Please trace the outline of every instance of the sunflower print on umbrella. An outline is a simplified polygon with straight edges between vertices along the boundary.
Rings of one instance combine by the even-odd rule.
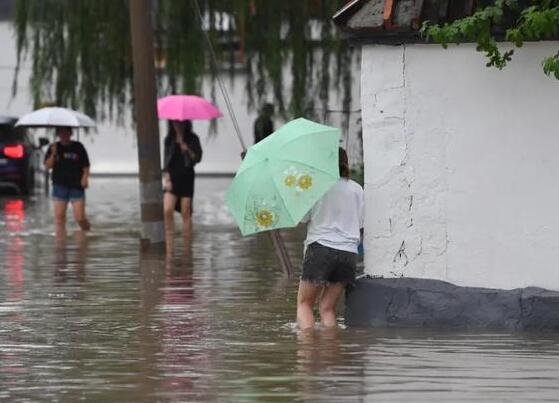
[[[303,192],[312,188],[313,184],[313,177],[307,172],[300,171],[292,166],[284,171],[284,176],[283,183],[287,188],[292,188],[298,192]]]
[[[247,215],[253,223],[257,228],[259,230],[267,230],[273,228],[278,221],[280,217],[280,213],[276,203],[262,200],[259,200],[254,202],[253,206],[250,210]]]

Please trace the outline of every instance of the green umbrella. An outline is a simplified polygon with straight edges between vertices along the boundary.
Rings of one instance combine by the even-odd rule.
[[[266,138],[250,148],[225,197],[225,201],[233,215],[243,235],[274,229],[296,226],[312,207],[339,178],[338,157],[338,150],[340,134],[338,129],[313,122],[303,118],[299,118],[286,124]]]

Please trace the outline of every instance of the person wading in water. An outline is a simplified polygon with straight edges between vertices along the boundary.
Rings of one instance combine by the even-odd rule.
[[[44,161],[44,165],[47,170],[52,169],[52,194],[57,237],[65,236],[66,217],[67,205],[71,201],[74,218],[82,230],[86,231],[91,228],[85,212],[85,190],[89,185],[90,163],[87,151],[81,142],[71,140],[72,132],[72,127],[59,127],[55,129],[59,140],[51,145],[47,150]]]
[[[183,226],[183,233],[185,248],[189,247],[190,243],[192,203],[194,192],[195,171],[194,166],[202,160],[202,150],[199,138],[192,130],[192,121],[170,121],[168,133],[164,141],[164,173],[163,177],[164,185],[164,215],[166,239],[167,254],[172,254],[174,250],[174,215],[175,207],[179,202]]]
[[[324,327],[328,328],[337,326],[335,308],[347,284],[353,282],[355,277],[356,260],[364,222],[364,192],[360,185],[349,178],[349,165],[346,152],[340,147],[339,152],[339,165],[340,179],[315,205],[302,221],[308,222],[302,271],[297,298],[297,323],[301,330],[314,328],[313,305],[320,296],[319,309],[321,322]]]

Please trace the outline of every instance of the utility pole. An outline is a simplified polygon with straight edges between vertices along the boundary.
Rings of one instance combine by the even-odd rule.
[[[158,123],[156,110],[156,95],[153,38],[151,11],[151,0],[129,0],[129,5],[133,60],[135,108],[137,129],[140,192],[142,232],[142,246],[164,243],[164,231],[161,183],[161,168]]]

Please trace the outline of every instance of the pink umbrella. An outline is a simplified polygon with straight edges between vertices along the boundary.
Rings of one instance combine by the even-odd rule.
[[[157,103],[158,111],[158,117],[161,119],[177,120],[181,121],[188,120],[207,120],[217,118],[224,115],[213,104],[201,97],[192,95],[171,95],[159,99]]]

